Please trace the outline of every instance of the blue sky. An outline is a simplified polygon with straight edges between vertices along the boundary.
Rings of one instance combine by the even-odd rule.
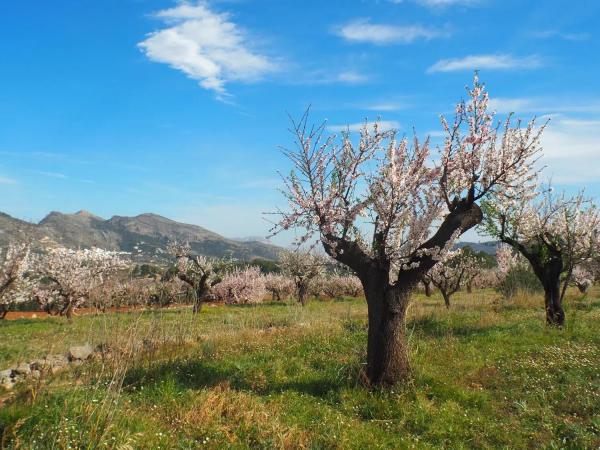
[[[479,69],[499,113],[515,111],[519,117],[548,116],[552,119],[544,138],[546,174],[555,184],[572,191],[585,187],[589,196],[600,197],[600,47],[599,43],[600,1],[447,0],[411,0],[315,1],[253,0],[189,2],[166,0],[62,0],[53,2],[3,2],[0,6],[0,210],[23,219],[38,221],[50,210],[73,212],[83,208],[105,217],[153,212],[203,226],[228,236],[266,235],[268,226],[260,214],[284,203],[278,191],[277,171],[290,169],[277,147],[291,143],[287,113],[297,116],[311,103],[314,121],[327,119],[331,130],[379,117],[387,124],[410,134],[413,126],[421,136],[440,131],[438,114],[451,112],[454,103],[462,97],[474,69]]]

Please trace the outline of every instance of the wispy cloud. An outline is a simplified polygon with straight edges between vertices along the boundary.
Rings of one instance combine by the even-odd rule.
[[[481,0],[412,0],[416,3],[433,9],[437,9],[449,7],[454,6],[470,6],[478,4],[482,2]],[[405,3],[407,0],[390,0],[390,2],[396,4]]]
[[[515,113],[519,114],[526,113],[537,113],[547,115],[570,113],[600,114],[600,99],[596,98],[574,99],[562,99],[554,97],[550,98],[520,97],[507,98],[505,97],[496,97],[490,99],[489,107],[501,114],[510,113]]]
[[[336,84],[355,85],[368,83],[372,79],[371,75],[365,72],[354,70],[347,70],[340,72],[334,72],[321,69],[316,70],[305,70],[298,76],[288,79],[289,84],[313,85],[330,84]]]
[[[65,179],[69,178],[65,174],[56,172],[40,171],[36,171],[34,172],[43,176],[60,179]]]
[[[354,132],[358,132],[364,128],[366,122],[358,122],[360,123],[346,124],[345,125],[339,124],[327,125],[327,130],[334,132],[343,132],[347,131]],[[375,123],[377,123],[381,131],[396,130],[400,129],[401,127],[400,123],[392,120],[388,121],[384,120],[383,121],[371,122],[367,122],[366,124],[368,128],[372,128]]]
[[[2,176],[0,176],[0,184],[3,185],[9,185],[16,184],[17,182],[16,180],[8,177]]]
[[[530,33],[530,37],[531,36],[538,39],[559,39],[569,41],[576,41],[576,42],[589,40],[591,37],[591,33],[571,32],[564,32],[557,30],[540,30],[538,31],[534,31]]]
[[[362,105],[361,108],[369,111],[382,112],[398,111],[399,110],[405,109],[408,107],[406,104],[399,102],[394,102],[390,101],[386,102],[375,102]]]
[[[536,55],[532,55],[524,57],[518,57],[508,54],[490,54],[486,55],[471,55],[460,58],[456,58],[442,59],[427,69],[427,73],[462,71],[468,71],[481,69],[498,70],[534,69],[542,66],[542,61],[540,57]]]
[[[417,40],[430,40],[436,38],[448,36],[448,32],[444,30],[426,27],[419,25],[400,25],[378,24],[372,23],[368,20],[364,19],[359,19],[334,29],[334,33],[338,36],[350,42],[361,43],[368,43],[381,45],[386,44],[406,44],[411,43]]]
[[[167,27],[161,30],[150,33],[138,46],[150,60],[168,65],[183,72],[189,77],[199,82],[200,86],[216,93],[218,98],[225,99],[228,95],[225,85],[231,81],[253,82],[278,69],[278,65],[270,58],[251,49],[251,44],[247,35],[233,22],[228,14],[213,12],[205,2],[194,3],[183,1],[174,7],[160,11],[154,15],[164,21]]]
[[[345,71],[337,74],[337,80],[340,82],[350,84],[361,84],[369,81],[369,77],[365,74],[353,71]]]

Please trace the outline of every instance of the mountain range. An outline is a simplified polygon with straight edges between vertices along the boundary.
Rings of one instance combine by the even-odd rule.
[[[274,245],[259,237],[237,238],[229,239],[199,226],[177,222],[155,214],[147,213],[133,217],[115,216],[107,220],[86,211],[68,214],[53,211],[37,224],[28,222],[0,213],[0,246],[5,246],[9,241],[26,239],[35,242],[50,240],[69,248],[86,248],[97,247],[109,250],[129,252],[136,261],[151,262],[159,262],[165,259],[165,248],[170,241],[188,241],[193,253],[214,257],[230,257],[247,261],[257,258],[276,260],[283,248]],[[495,255],[497,242],[458,242],[457,247],[470,246],[473,250]]]
[[[189,242],[194,253],[215,257],[231,257],[243,260],[250,260],[255,258],[276,259],[283,249],[264,241],[252,240],[241,241],[227,238],[199,226],[177,222],[155,214],[147,213],[133,217],[115,216],[107,220],[86,211],[80,211],[73,214],[66,214],[58,212],[51,212],[37,224],[23,221],[0,212],[0,246],[6,245],[9,241],[23,238],[36,242],[50,240],[69,248],[84,248],[97,247],[109,250],[129,252],[138,261],[157,261],[162,260],[167,243],[175,240]]]

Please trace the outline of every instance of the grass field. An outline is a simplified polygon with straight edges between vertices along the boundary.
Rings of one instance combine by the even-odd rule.
[[[507,303],[492,291],[457,295],[449,312],[439,297],[416,296],[410,308],[408,329],[413,367],[413,382],[390,391],[369,391],[358,382],[366,345],[366,307],[363,300],[312,302],[306,309],[292,303],[251,306],[210,306],[195,318],[187,308],[78,317],[71,326],[62,319],[24,320],[0,323],[0,369],[50,353],[64,352],[71,343],[111,343],[115,348],[130,349],[129,353],[110,362],[95,361],[28,386],[19,387],[0,409],[0,431],[4,448],[117,448],[121,449],[220,448],[574,448],[600,448],[600,302],[597,290],[583,298],[573,293],[567,301],[567,326],[563,329],[546,329],[541,298],[519,298]]]

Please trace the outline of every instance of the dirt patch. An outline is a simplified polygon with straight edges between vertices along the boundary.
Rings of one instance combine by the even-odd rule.
[[[136,311],[167,309],[178,309],[187,307],[191,308],[191,305],[181,304],[175,304],[160,308],[136,307],[124,307],[114,308],[116,307],[107,308],[104,312],[96,308],[79,308],[74,312],[74,316],[79,316],[92,314],[113,313],[122,313]],[[4,320],[36,319],[44,319],[50,317],[58,317],[56,316],[52,316],[43,311],[9,311]],[[212,307],[224,304],[223,302],[208,302],[203,303],[203,307]]]

